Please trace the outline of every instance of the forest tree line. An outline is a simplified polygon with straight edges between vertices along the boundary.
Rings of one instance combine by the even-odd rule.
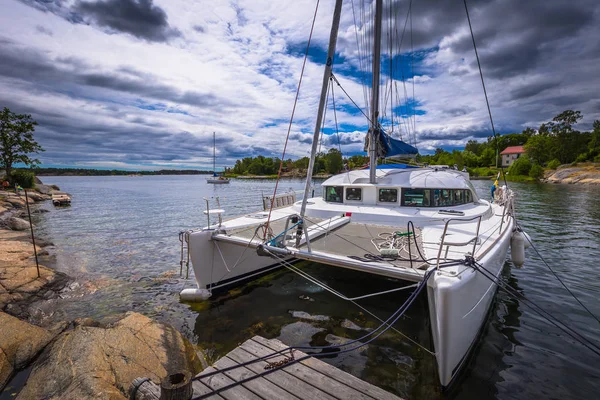
[[[540,125],[537,130],[529,127],[519,133],[500,135],[495,139],[492,135],[482,142],[471,140],[466,143],[464,150],[454,150],[450,152],[438,147],[433,155],[418,155],[416,161],[433,165],[457,165],[459,169],[465,167],[474,175],[491,175],[495,173],[494,168],[501,163],[500,153],[509,146],[524,146],[526,154],[515,161],[508,172],[513,175],[528,175],[537,179],[542,175],[544,167],[555,169],[560,165],[587,161],[600,162],[600,121],[594,120],[592,131],[580,131],[573,128],[583,117],[580,111],[566,110],[547,122]],[[368,155],[356,155],[344,157],[338,149],[331,149],[326,153],[319,153],[316,158],[314,172],[334,174],[346,169],[362,168],[368,165]],[[228,173],[239,175],[274,175],[278,173],[280,159],[261,156],[238,159],[235,166],[227,170]],[[304,171],[308,168],[309,158],[303,157],[296,160],[288,159],[283,164],[283,172]]]
[[[493,136],[488,137],[486,141],[480,143],[474,140],[468,141],[463,151],[457,150],[450,152],[438,148],[433,155],[418,156],[417,161],[437,165],[456,165],[461,169],[465,166],[472,172],[488,169],[501,164],[501,158],[496,156],[509,146],[524,146],[526,154],[515,161],[509,170],[509,174],[516,175],[528,175],[538,179],[543,172],[543,167],[554,169],[563,164],[569,164],[575,162],[600,162],[600,120],[594,120],[592,131],[580,131],[573,128],[583,117],[580,111],[566,110],[553,118],[552,121],[541,124],[538,129],[527,128],[520,133],[505,134],[497,137],[497,143]]]

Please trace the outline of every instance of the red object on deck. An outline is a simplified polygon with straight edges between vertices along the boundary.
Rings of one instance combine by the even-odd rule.
[[[350,212],[346,212],[345,215],[347,217],[351,217],[352,215],[352,213]]]

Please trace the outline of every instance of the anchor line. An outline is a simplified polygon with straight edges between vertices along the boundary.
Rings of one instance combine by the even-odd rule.
[[[555,277],[568,292],[585,310],[589,315],[593,317],[596,321],[600,323],[600,319],[585,306],[580,300],[568,287],[558,275],[546,261],[542,256],[531,240],[527,235],[524,235],[526,239],[530,244],[538,256]],[[516,224],[518,229],[522,231],[521,227],[515,219]]]
[[[568,335],[576,341],[600,357],[600,346],[586,338],[586,337],[557,318],[530,299],[528,299],[522,294],[516,291],[475,260],[475,259],[467,255],[467,265],[470,266],[480,273],[486,278],[499,287],[511,297],[520,301],[550,323]]]

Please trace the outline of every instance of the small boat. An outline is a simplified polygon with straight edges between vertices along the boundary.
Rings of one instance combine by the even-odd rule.
[[[69,206],[71,203],[71,196],[64,192],[55,192],[53,193],[52,194],[52,202],[54,206]]]
[[[367,143],[370,160],[368,169],[348,171],[331,177],[322,183],[322,196],[310,198],[313,166],[317,152],[332,65],[342,2],[337,0],[314,135],[303,199],[297,202],[295,193],[275,194],[264,199],[262,210],[224,221],[220,218],[223,210],[206,210],[209,226],[184,233],[198,288],[181,291],[181,299],[206,299],[216,292],[284,266],[296,272],[290,264],[295,260],[318,262],[323,268],[344,268],[394,279],[398,284],[398,290],[414,287],[424,288],[428,303],[428,320],[423,323],[430,326],[439,382],[442,387],[448,387],[454,381],[475,345],[484,324],[497,289],[496,280],[502,271],[512,238],[519,235],[514,216],[514,194],[504,186],[493,201],[480,198],[470,181],[468,173],[443,166],[418,166],[403,164],[378,164],[378,159],[402,154],[415,155],[416,148],[387,134],[379,118],[379,47],[374,45],[369,125]],[[381,40],[382,0],[374,2],[376,42]],[[211,224],[209,215],[218,215],[218,222]],[[384,294],[380,292],[362,297]]]
[[[216,169],[216,137],[214,131],[213,133],[213,175],[211,178],[207,178],[207,183],[212,184],[226,184],[230,182],[229,178],[224,177],[217,174]]]

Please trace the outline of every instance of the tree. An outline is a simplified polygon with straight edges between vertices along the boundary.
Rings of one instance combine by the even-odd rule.
[[[11,184],[13,183],[12,174],[13,164],[20,162],[28,166],[33,167],[39,164],[39,160],[30,158],[29,154],[34,153],[38,153],[45,150],[33,139],[33,133],[38,122],[33,120],[29,114],[15,114],[5,107],[0,112],[0,167],[4,168],[8,179]]]
[[[336,174],[342,169],[343,165],[342,155],[339,150],[332,147],[324,157],[326,171],[331,174]]]
[[[551,152],[552,142],[552,138],[550,136],[546,136],[538,134],[531,137],[525,145],[524,147],[529,158],[541,165],[545,164],[552,156]]]
[[[522,175],[528,175],[532,165],[527,155],[523,155],[513,162],[508,171],[509,175],[513,176]]]

